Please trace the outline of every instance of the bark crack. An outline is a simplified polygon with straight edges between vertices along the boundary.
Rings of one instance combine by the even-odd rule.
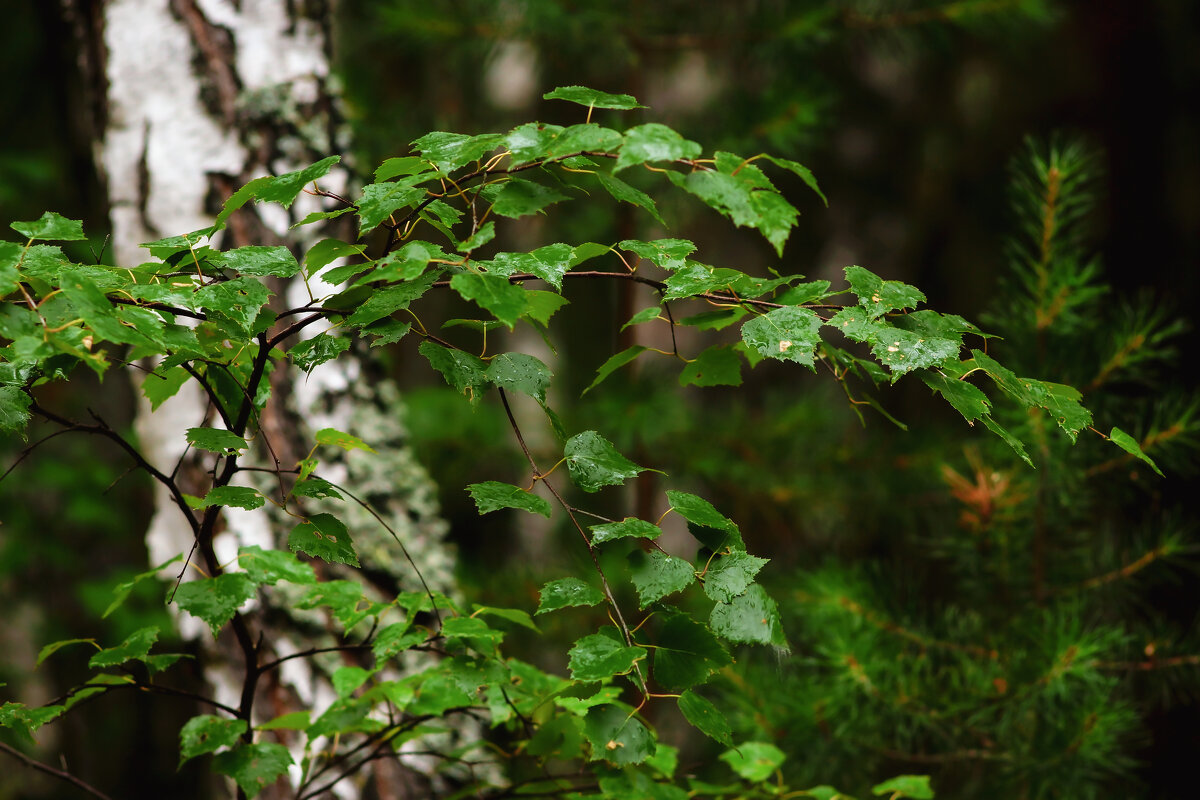
[[[195,48],[204,82],[211,91],[201,91],[201,100],[212,115],[231,128],[235,126],[237,119],[238,100],[241,90],[241,84],[234,67],[236,60],[236,44],[233,34],[227,27],[211,23],[193,0],[172,0],[171,11],[186,25]]]

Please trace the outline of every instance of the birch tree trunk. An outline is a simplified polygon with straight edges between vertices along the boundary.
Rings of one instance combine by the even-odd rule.
[[[112,226],[111,249],[118,263],[135,265],[149,258],[141,243],[207,227],[228,196],[252,178],[295,170],[345,148],[346,136],[329,83],[330,3],[275,0],[62,0],[66,15],[79,35],[81,64],[93,89],[91,104],[97,142],[96,160],[107,186]],[[367,375],[368,364],[351,356],[318,366],[308,378],[281,366],[271,376],[273,399],[261,416],[261,438],[271,442],[272,456],[286,469],[308,453],[314,430],[327,426],[354,433],[374,445],[380,456],[342,456],[327,477],[353,485],[401,538],[429,588],[450,594],[453,572],[433,485],[408,447],[398,391],[380,375]],[[182,431],[202,424],[211,413],[200,390],[179,394],[154,411],[142,400],[135,429],[147,460],[169,474],[179,463],[186,492],[203,495],[203,467],[189,463]],[[289,211],[270,205],[246,207],[233,216],[213,247],[287,244],[299,256],[316,237],[310,225],[291,232],[290,225],[318,208],[318,199],[301,195]],[[381,593],[422,589],[422,583],[389,534],[365,511],[341,508],[371,579]],[[318,667],[306,659],[292,659],[274,684],[262,686],[256,707],[267,718],[303,707],[319,712],[334,698]],[[146,541],[151,563],[159,563],[192,547],[191,530],[160,485]],[[266,523],[263,516],[229,509],[226,528],[213,542],[220,560],[227,563],[243,545],[283,547],[287,531]],[[236,706],[243,666],[233,648],[220,641],[211,647],[206,673],[219,700]],[[409,769],[381,760],[370,779],[375,797],[424,797],[425,779]],[[315,645],[296,634],[273,628],[264,639],[280,657]],[[206,626],[197,619],[180,616],[181,633],[213,644]],[[336,169],[322,180],[322,188],[341,193],[349,177],[345,169]],[[304,288],[279,284],[270,287],[281,297]],[[357,790],[344,780],[338,796],[353,797]]]

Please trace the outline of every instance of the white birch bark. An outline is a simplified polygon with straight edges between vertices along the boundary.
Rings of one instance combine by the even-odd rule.
[[[139,244],[207,227],[228,195],[255,176],[293,171],[343,148],[334,99],[329,92],[328,19],[305,16],[301,8],[330,6],[273,0],[108,0],[98,6],[81,0],[62,0],[77,29],[92,37],[90,67],[103,78],[91,83],[108,86],[104,97],[93,100],[100,117],[96,158],[107,184],[112,224],[111,246],[118,263],[134,265],[150,259]],[[452,562],[437,509],[435,489],[408,446],[398,392],[384,379],[365,380],[363,365],[351,357],[320,365],[309,378],[295,373],[272,378],[275,397],[263,418],[264,434],[297,443],[275,442],[275,449],[293,457],[321,426],[352,432],[373,444],[381,456],[342,458],[328,477],[351,484],[358,495],[367,497],[404,542],[430,589],[452,593]],[[197,386],[188,388],[153,412],[143,399],[135,427],[146,459],[169,474],[185,452],[184,429],[202,424],[206,400]],[[313,226],[290,231],[288,226],[319,206],[317,199],[301,195],[289,211],[266,204],[239,212],[213,245],[226,248],[252,244],[287,244],[301,256]],[[338,509],[353,532],[361,560],[403,590],[420,590],[422,585],[392,539],[365,511]],[[316,665],[303,658],[289,661],[272,696],[255,705],[269,717],[288,709],[280,697],[318,712],[334,698]],[[152,564],[192,548],[192,531],[162,488],[156,485],[156,507],[145,539]],[[227,528],[213,543],[220,560],[227,563],[242,545],[282,547],[287,529],[275,529],[263,514],[229,511]],[[221,650],[219,642],[207,673],[220,700],[236,706],[240,690],[240,657]],[[420,782],[381,761],[373,787],[380,797],[416,796]],[[279,656],[314,645],[274,630],[268,639]],[[181,614],[183,634],[212,642],[206,624]],[[336,170],[322,181],[322,188],[341,192],[348,178],[345,170]],[[356,791],[345,781],[339,795],[353,797]]]

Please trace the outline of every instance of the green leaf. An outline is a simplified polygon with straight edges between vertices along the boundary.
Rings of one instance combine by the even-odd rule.
[[[817,194],[822,200],[825,206],[828,207],[828,201],[826,197],[820,189],[813,173],[805,166],[795,161],[766,154],[761,155],[771,162],[792,172],[801,178],[803,182]]]
[[[293,230],[297,228],[315,223],[334,219],[352,211],[353,207],[345,207],[335,210],[311,212],[301,220],[291,225],[288,230]]]
[[[647,553],[640,550],[634,550],[629,557],[631,569],[631,578],[639,597],[639,607],[644,607],[668,595],[682,590],[696,579],[694,568],[688,561],[653,550]]]
[[[605,680],[619,674],[625,674],[633,670],[635,662],[646,658],[646,649],[639,647],[628,647],[604,634],[593,634],[579,639],[569,651],[569,669],[574,680],[589,682]]]
[[[93,638],[77,638],[58,641],[44,646],[39,652],[35,665],[37,668],[47,658],[64,647],[75,644],[82,643],[90,644],[94,647],[99,647]]]
[[[488,606],[474,605],[474,614],[492,616],[520,625],[536,632],[541,632],[527,612],[519,609],[503,608]]]
[[[1137,440],[1119,428],[1113,427],[1110,433],[1109,437],[1112,442],[1127,453],[1141,460],[1151,467],[1158,475],[1163,476],[1163,474],[1155,463],[1143,450]]]
[[[196,509],[203,509],[212,506],[225,506],[241,508],[251,510],[262,507],[265,503],[265,499],[259,491],[250,487],[238,486],[224,486],[214,488],[202,499],[187,501],[190,507]]]
[[[320,333],[293,346],[288,352],[289,357],[297,367],[306,373],[310,373],[315,366],[337,358],[340,354],[349,350],[352,343],[348,337],[335,337],[324,333]]]
[[[304,731],[311,725],[310,711],[296,711],[281,715],[263,724],[256,726],[256,730],[264,731],[277,730],[291,730]]]
[[[409,186],[403,182],[386,182],[386,184],[368,184],[362,188],[362,193],[358,200],[359,236],[364,235],[375,229],[396,210],[416,203],[425,196],[425,189],[418,186]]]
[[[566,759],[579,759],[582,754],[582,721],[574,714],[555,714],[539,725],[525,747],[524,752],[529,755],[543,758],[550,756]]]
[[[424,159],[416,156],[409,156],[405,157],[395,157],[386,159],[373,173],[376,183],[382,182],[398,176],[405,176],[419,173],[426,169]]]
[[[737,386],[742,384],[741,371],[742,361],[735,350],[728,346],[712,346],[703,351],[694,359],[686,364],[680,374],[679,381],[681,386],[694,385],[703,387],[724,385],[729,386]]]
[[[357,732],[367,733],[377,731],[385,725],[382,721],[370,718],[371,704],[361,698],[337,699],[324,713],[317,718],[306,732],[310,740],[323,736],[335,736]]]
[[[318,445],[334,446],[346,451],[361,450],[372,453],[378,452],[356,436],[331,428],[324,428],[317,431],[314,438]]]
[[[617,131],[592,123],[586,123],[569,126],[553,134],[547,155],[550,160],[565,159],[583,151],[602,152],[612,151],[621,145],[622,137]]]
[[[208,428],[189,428],[185,434],[187,442],[196,448],[225,455],[233,455],[250,447],[245,439],[227,430]]]
[[[645,470],[622,456],[611,443],[595,431],[585,431],[570,438],[565,445],[564,454],[572,482],[586,492],[595,492],[604,486],[617,485]]]
[[[767,780],[784,761],[785,755],[780,749],[769,743],[751,741],[744,743],[735,749],[728,750],[719,757],[725,762],[742,778],[754,783],[760,783]]]
[[[213,759],[212,768],[214,772],[232,777],[240,788],[250,799],[283,776],[293,761],[286,747],[276,743],[255,743],[253,744],[242,744],[231,750],[217,754]]]
[[[190,378],[189,373],[181,366],[164,369],[160,368],[153,372],[147,373],[142,383],[142,393],[150,403],[152,410],[156,410],[164,402],[175,395]],[[0,429],[4,428],[2,412],[0,410]],[[0,409],[4,401],[0,400]]]
[[[486,378],[501,389],[517,391],[530,396],[544,404],[546,400],[546,391],[549,386],[552,375],[548,367],[536,357],[521,353],[508,352],[496,355],[491,360],[485,373]]]
[[[425,641],[428,637],[428,633],[421,629],[411,629],[411,621],[399,622],[384,627],[376,636],[372,646],[376,667],[380,666],[389,659]]]
[[[859,298],[859,302],[867,311],[871,317],[877,317],[890,311],[914,308],[926,299],[925,295],[916,288],[898,281],[885,281],[873,273],[859,266],[845,267],[845,275],[852,291]]]
[[[643,163],[698,158],[701,153],[701,146],[696,142],[684,139],[681,135],[665,125],[658,123],[648,123],[625,130],[623,143],[614,168],[614,173],[631,166]]]
[[[570,577],[549,581],[541,588],[539,604],[535,614],[541,614],[567,607],[580,606],[594,606],[606,600],[602,592],[578,578]]]
[[[372,293],[346,320],[346,324],[352,326],[361,326],[369,324],[408,307],[413,301],[425,294],[437,279],[437,274],[430,272],[410,281],[390,286]]]
[[[602,172],[594,173],[602,186],[614,199],[640,207],[647,211],[660,226],[667,227],[659,212],[654,200],[650,196],[616,177]]]
[[[340,156],[329,156],[303,169],[274,177],[259,178],[251,183],[257,185],[254,196],[261,202],[272,202],[281,204],[285,208],[289,208],[299,193],[308,184],[327,174],[340,160]]]
[[[705,527],[736,533],[739,529],[733,521],[719,513],[710,502],[694,494],[675,490],[668,490],[666,494],[670,507],[691,523]],[[740,534],[738,539],[740,543]]]
[[[1074,444],[1079,432],[1093,423],[1092,414],[1081,404],[1082,396],[1080,392],[1072,387],[1055,383],[1043,382],[1046,392],[1046,399],[1043,405]]]
[[[530,122],[514,129],[504,138],[504,145],[509,149],[512,159],[512,165],[515,166],[547,157],[552,143],[564,129],[557,125],[545,125],[535,122]]]
[[[492,481],[468,485],[467,489],[475,503],[480,514],[489,513],[493,511],[508,508],[513,508],[533,512],[550,519],[551,509],[548,501],[521,488],[510,484]]]
[[[600,797],[618,800],[688,800],[692,796],[687,790],[668,782],[657,782],[650,770],[607,771],[599,773],[598,780],[599,795],[570,795],[570,800],[596,800]],[[653,756],[645,761],[648,768],[658,771],[654,764],[664,753],[675,750],[659,742]]]
[[[754,318],[743,325],[741,331],[743,341],[761,355],[780,360],[792,361],[815,369],[815,349],[820,340],[819,330],[823,322],[812,310],[791,306],[786,306]]]
[[[655,752],[656,741],[648,729],[621,706],[613,704],[603,704],[589,709],[584,721],[584,733],[592,747],[591,760],[605,760],[617,765],[640,764]]]
[[[472,301],[491,313],[511,330],[520,317],[525,313],[528,307],[525,290],[510,283],[508,279],[499,275],[470,273],[460,273],[451,278],[451,287],[465,299]]]
[[[21,275],[18,271],[17,266],[22,260],[25,252],[24,248],[14,242],[0,241],[0,299],[17,290],[21,282]]]
[[[716,634],[730,641],[750,643],[769,644],[783,648],[787,647],[777,606],[760,584],[752,584],[748,590],[728,603],[717,603],[710,616],[710,626]]]
[[[707,627],[685,614],[677,614],[669,617],[661,626],[655,641],[653,671],[655,680],[666,689],[673,691],[683,690],[707,681],[714,673],[732,662],[730,655]]]
[[[235,745],[247,728],[245,720],[224,718],[213,715],[202,714],[191,718],[180,731],[180,765],[197,756]]]
[[[668,780],[674,777],[678,764],[678,749],[658,741],[654,755],[646,761],[647,766]],[[688,800],[690,794],[681,788],[665,784],[650,783],[649,787],[654,787],[652,796],[657,800]],[[642,775],[649,783],[649,775]]]
[[[127,637],[122,644],[116,647],[102,650],[96,653],[89,659],[88,667],[100,669],[119,665],[131,660],[139,660],[146,656],[151,646],[157,641],[159,630],[158,626],[148,626],[139,629]],[[191,584],[182,584],[180,589],[186,586]]]
[[[256,583],[248,573],[237,572],[223,574],[213,578],[200,579],[180,584],[175,593],[175,602],[182,609],[208,623],[215,639],[223,625],[232,618],[240,606],[256,596]]]
[[[706,735],[718,742],[728,747],[733,747],[732,731],[726,718],[710,701],[689,690],[680,695],[677,701],[679,709],[688,722]]]
[[[32,403],[30,396],[18,386],[0,386],[0,431],[16,431],[24,429],[30,418],[29,409]]]
[[[568,304],[567,300],[560,295],[549,291],[526,289],[527,310],[524,317],[537,322],[544,326],[548,325],[550,319],[559,309]]]
[[[13,731],[31,744],[35,744],[34,735],[42,726],[62,714],[68,706],[60,705],[54,705],[37,708],[30,708],[21,703],[5,702],[0,708],[0,728],[7,728]],[[76,696],[91,694],[91,690],[85,690],[77,693]]]
[[[773,301],[785,305],[798,305],[817,301],[825,298],[829,292],[830,283],[827,279],[794,285],[778,294]]]
[[[499,134],[484,134],[474,136],[436,131],[428,134],[412,142],[413,147],[422,153],[423,157],[443,172],[450,172],[478,159],[501,145],[505,137]]]
[[[106,618],[124,603],[134,588],[143,582],[157,577],[160,572],[168,566],[183,558],[182,554],[178,554],[153,568],[137,575],[132,578],[117,585],[113,590],[114,598],[101,616]]]
[[[320,558],[328,562],[334,562],[356,567],[360,565],[345,525],[335,517],[326,513],[318,513],[310,516],[307,522],[298,525],[289,533],[288,548],[294,552],[299,551],[313,557]]]
[[[452,350],[430,341],[423,341],[417,349],[443,377],[450,386],[473,402],[478,401],[481,388],[487,383],[485,362],[473,355],[459,350]]]
[[[678,320],[678,325],[693,327],[699,330],[721,330],[739,321],[749,313],[745,308],[728,308],[715,311],[704,312]]]
[[[781,256],[783,247],[799,212],[778,193],[760,170],[739,156],[729,153],[717,152],[715,156],[717,170],[696,170],[682,179],[675,172],[673,179],[687,191],[695,195],[711,207],[731,219],[735,225],[757,228],[770,242]]]
[[[528,215],[538,213],[550,205],[568,199],[568,197],[550,188],[537,183],[517,178],[513,178],[506,181],[485,186],[480,193],[488,202],[492,203],[492,211],[499,215],[515,219]]]
[[[395,320],[383,320],[363,329],[364,333],[371,334],[375,337],[371,343],[372,348],[394,343],[402,338],[411,330],[412,323],[408,322],[402,323]]]
[[[372,673],[365,669],[355,666],[343,666],[334,671],[330,681],[338,697],[344,699],[348,697],[368,680]]]
[[[325,239],[310,247],[305,256],[305,267],[309,275],[315,274],[337,259],[364,255],[365,245],[350,244],[338,239]],[[356,265],[364,270],[370,266],[369,264]]]
[[[494,221],[488,221],[475,230],[469,238],[458,244],[456,249],[460,252],[465,253],[469,253],[481,247],[494,239],[496,234],[495,225]]]
[[[650,261],[655,265],[667,271],[674,271],[684,266],[686,257],[697,249],[696,245],[690,241],[682,239],[661,239],[649,242],[634,240],[625,240],[619,243],[619,248],[633,253]]]
[[[576,249],[566,244],[557,243],[544,246],[527,253],[498,253],[493,260],[477,262],[480,267],[492,273],[506,277],[521,273],[529,273],[535,275],[561,291],[563,277],[575,261]]]
[[[98,337],[112,342],[154,348],[154,343],[143,334],[131,327],[122,324],[112,305],[101,289],[81,270],[63,269],[59,277],[61,281],[60,287],[79,315]]]
[[[1014,450],[1018,456],[1030,466],[1034,466],[1032,461],[1026,451],[1023,442],[1014,436],[1008,431],[996,422],[992,416],[989,414],[980,417],[981,420],[988,429],[999,437]]]
[[[903,375],[915,369],[935,367],[957,359],[962,344],[959,340],[937,337],[924,337],[919,334],[881,323],[876,328],[871,338],[872,354],[891,371],[893,382]]]
[[[646,107],[638,104],[635,98],[626,94],[612,94],[580,86],[571,86],[559,87],[541,96],[546,100],[558,99],[575,103],[592,108],[626,110]]]
[[[624,324],[621,329],[622,331],[631,326],[660,318],[661,310],[661,306],[651,306],[639,311]]]
[[[1048,402],[1047,390],[1044,383],[1028,378],[1020,377],[981,351],[972,349],[971,353],[974,366],[983,371],[993,380],[1000,389],[1026,407],[1045,407]],[[969,362],[963,362],[958,367],[970,369]]]
[[[270,276],[284,278],[292,277],[300,271],[300,266],[289,249],[284,246],[246,246],[222,253],[215,259],[216,263],[241,275],[261,277]]]
[[[756,575],[769,561],[743,552],[734,552],[727,555],[718,556],[710,564],[705,574],[704,591],[712,599],[719,602],[728,603],[745,592],[752,584]]]
[[[234,322],[246,333],[250,333],[261,310],[269,300],[270,290],[256,279],[247,277],[209,284],[198,290],[194,296],[197,303],[204,308],[219,312]]]
[[[987,396],[978,388],[965,380],[955,380],[940,372],[931,370],[922,373],[921,378],[924,383],[938,393],[969,422],[988,414],[991,409],[991,403]]]
[[[300,562],[293,552],[278,550],[264,550],[258,545],[242,547],[239,551],[238,563],[255,584],[274,585],[280,581],[301,585],[311,585],[317,582],[315,574],[310,565]]]
[[[491,628],[485,621],[476,618],[459,616],[446,619],[442,626],[441,635],[446,639],[460,638],[465,640],[479,651],[490,651],[500,644],[504,636],[504,632]]]
[[[378,612],[382,606],[366,600],[363,595],[363,585],[354,580],[322,580],[308,588],[299,601],[293,604],[299,609],[311,609],[321,607],[329,607],[332,613],[342,624],[347,632],[364,619]]]
[[[636,537],[648,539],[654,539],[662,534],[662,530],[656,525],[637,518],[627,518],[618,522],[589,526],[592,533],[592,544],[596,545],[617,539],[629,537]]]
[[[889,795],[889,800],[907,797],[916,800],[932,800],[934,793],[930,785],[930,776],[924,775],[900,775],[871,787],[874,795]]]
[[[619,368],[631,362],[649,348],[641,345],[634,345],[608,358],[598,369],[596,379],[581,393],[585,395],[603,381]]]
[[[83,233],[82,222],[66,218],[54,212],[47,211],[36,221],[11,223],[10,227],[28,239],[32,240],[53,241],[73,241],[86,240],[87,236]]]

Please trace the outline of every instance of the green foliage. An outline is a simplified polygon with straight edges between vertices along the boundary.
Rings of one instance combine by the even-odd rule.
[[[597,429],[568,434],[552,408],[554,376],[532,353],[487,351],[489,328],[526,328],[553,341],[547,323],[577,278],[638,281],[659,291],[662,303],[630,322],[677,325],[672,307],[720,305],[719,317],[695,315],[684,320],[700,339],[695,356],[636,345],[607,360],[589,390],[639,355],[682,362],[682,385],[740,385],[743,369],[828,368],[849,394],[852,376],[873,384],[915,373],[970,422],[980,419],[1015,449],[1027,440],[1047,448],[1045,431],[1001,428],[994,415],[1049,412],[1071,442],[1092,420],[1069,387],[1021,377],[963,339],[983,335],[962,318],[919,309],[921,291],[849,266],[845,291],[795,275],[765,278],[691,259],[698,246],[684,239],[546,245],[528,252],[475,254],[507,242],[502,220],[552,212],[598,179],[613,196],[658,218],[657,206],[612,173],[645,172],[764,237],[771,251],[781,254],[798,214],[757,163],[779,166],[820,192],[806,167],[786,159],[713,154],[659,122],[612,130],[587,121],[568,127],[523,125],[506,134],[429,133],[413,142],[414,154],[387,161],[349,207],[358,218],[361,244],[324,239],[301,255],[273,246],[212,250],[230,216],[251,200],[289,205],[306,185],[332,168],[333,158],[291,174],[256,179],[233,195],[210,229],[148,244],[152,255],[196,267],[165,279],[158,264],[131,270],[73,262],[60,251],[34,251],[36,241],[82,237],[80,224],[53,215],[14,227],[26,240],[5,250],[17,283],[3,297],[0,425],[19,432],[34,413],[65,429],[111,438],[174,497],[197,546],[183,557],[204,575],[172,587],[168,601],[236,640],[248,666],[240,705],[192,719],[180,734],[182,760],[213,754],[210,765],[251,797],[281,778],[294,758],[270,731],[297,731],[303,785],[350,776],[363,749],[397,752],[405,743],[463,715],[488,720],[503,756],[540,770],[550,761],[577,762],[608,797],[685,797],[672,749],[661,743],[643,708],[675,707],[702,734],[727,747],[721,779],[739,796],[766,797],[786,792],[783,750],[729,725],[720,707],[694,691],[730,665],[741,645],[766,645],[780,655],[790,648],[778,604],[761,581],[769,560],[749,554],[739,526],[705,497],[671,488],[663,499],[692,536],[661,547],[661,519],[611,519],[578,506],[647,472]],[[257,489],[233,484],[268,437],[257,416],[271,399],[271,369],[311,370],[343,356],[362,334],[420,337],[418,350],[455,392],[478,404],[495,388],[529,465],[529,486],[543,481],[565,520],[581,535],[594,575],[561,577],[543,586],[537,614],[552,612],[587,630],[566,653],[567,679],[508,657],[503,648],[510,626],[537,631],[526,609],[483,605],[470,614],[434,592],[378,594],[365,580],[332,577],[332,565],[371,568],[333,502],[358,499],[320,476],[322,446],[376,453],[357,433],[321,429],[307,458],[271,469],[279,486]],[[191,380],[205,390],[219,422],[178,433],[214,463],[204,498],[190,498],[106,423],[76,423],[41,406],[51,384],[71,381],[81,363],[97,373],[134,355],[161,359],[147,394],[160,403]],[[252,730],[256,680],[286,660],[265,661],[256,618],[276,603],[322,612],[342,635],[341,655],[374,658],[343,666],[332,677],[338,700],[317,718],[291,715]],[[267,501],[296,520],[283,551],[244,547],[233,565],[218,562],[212,542],[226,508],[265,514]],[[547,410],[561,437],[566,480],[538,464],[509,405],[509,391],[527,395]],[[273,279],[322,269],[340,256],[354,262],[323,274],[349,283],[299,309],[267,309]],[[176,654],[153,653],[158,628],[146,627],[89,660],[95,671],[139,662],[155,672]],[[480,513],[511,508],[551,517],[551,503],[516,485],[487,480],[467,487]],[[430,332],[425,297],[450,294],[471,309],[452,342]],[[547,95],[593,108],[637,108],[635,99],[570,86]],[[27,735],[63,710],[8,704],[0,724]],[[909,777],[875,789],[898,796],[928,797],[928,784]],[[429,667],[402,676],[394,668],[409,650],[430,653]],[[320,320],[338,331],[293,343],[302,329]],[[986,374],[999,393],[994,399],[968,377]],[[97,673],[79,691],[111,691]],[[724,328],[741,324],[734,344],[720,339]],[[1073,687],[1065,677],[1046,686],[1065,693]],[[569,794],[575,786],[556,785],[545,793]],[[444,748],[435,755],[453,762],[460,754]],[[581,514],[603,520],[585,530]],[[1129,436],[1112,439],[1131,453]]]
[[[784,581],[762,579],[786,590],[777,594],[793,648],[811,658],[784,672],[766,659],[748,669],[749,698],[727,687],[716,700],[742,705],[733,736],[753,736],[765,728],[789,733],[777,742],[803,780],[855,773],[846,790],[892,797],[958,796],[987,798],[1144,796],[1133,778],[1146,717],[1167,698],[1194,691],[1197,641],[1190,619],[1172,619],[1155,598],[1178,590],[1181,569],[1194,570],[1194,527],[1157,480],[1162,464],[1185,470],[1196,444],[1195,400],[1174,397],[1160,380],[1174,368],[1171,340],[1182,328],[1170,315],[1129,300],[1113,303],[1113,290],[1101,284],[1088,228],[1096,203],[1099,158],[1080,141],[1058,138],[1030,145],[1013,166],[1013,236],[1007,244],[1008,266],[984,322],[998,337],[960,357],[916,371],[922,381],[968,421],[980,421],[1000,437],[971,444],[962,456],[941,445],[905,455],[919,465],[878,500],[891,512],[884,525],[858,543],[871,560],[830,554],[821,565],[801,567]],[[979,333],[963,320],[909,309],[922,300],[918,292],[855,269],[847,278],[861,301],[834,316],[849,339],[873,346],[879,326],[955,343]],[[931,776],[900,776],[872,786],[868,773],[914,764]],[[824,494],[857,497],[861,489],[821,486]],[[941,482],[916,483],[916,474],[941,470]],[[906,517],[903,507],[919,496],[930,498]],[[901,369],[875,353],[894,376]],[[832,457],[819,450],[808,457],[819,461]],[[711,629],[730,639],[714,617]]]

